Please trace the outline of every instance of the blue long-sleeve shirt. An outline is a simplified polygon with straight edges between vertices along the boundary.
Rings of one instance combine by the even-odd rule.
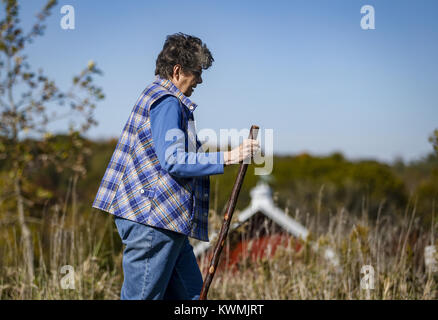
[[[224,156],[222,151],[205,153],[205,152],[197,152],[195,147],[193,151],[188,148],[189,140],[187,132],[181,126],[183,114],[182,108],[183,108],[187,118],[193,120],[193,116],[192,111],[185,106],[180,106],[178,98],[171,96],[166,96],[159,100],[151,107],[150,116],[152,136],[156,153],[161,166],[171,175],[181,178],[194,177],[218,174],[224,173]]]

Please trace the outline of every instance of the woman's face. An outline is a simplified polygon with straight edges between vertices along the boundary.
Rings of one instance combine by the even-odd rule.
[[[180,65],[175,65],[174,70],[173,77],[171,80],[175,85],[185,96],[189,97],[193,94],[193,90],[198,84],[202,83],[202,69],[200,68],[197,70],[189,70],[187,71],[182,69]]]

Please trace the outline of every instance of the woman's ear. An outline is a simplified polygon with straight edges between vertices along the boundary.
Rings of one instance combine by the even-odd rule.
[[[175,66],[174,64],[173,71],[172,79],[178,81],[179,81],[181,70],[182,72],[182,68],[180,64],[176,64]]]

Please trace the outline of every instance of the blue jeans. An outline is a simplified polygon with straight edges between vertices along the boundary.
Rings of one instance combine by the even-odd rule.
[[[123,254],[123,266],[124,280],[121,292],[121,300],[143,300],[147,299],[162,300],[198,300],[203,283],[201,273],[187,236],[173,231],[145,225],[115,216],[115,222],[125,248]]]

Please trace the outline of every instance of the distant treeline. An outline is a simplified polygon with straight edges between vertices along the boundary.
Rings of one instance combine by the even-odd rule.
[[[274,192],[274,199],[279,207],[286,209],[293,214],[298,210],[303,214],[314,214],[318,212],[322,216],[336,212],[342,208],[352,214],[362,214],[365,209],[370,217],[375,217],[380,209],[381,214],[389,213],[404,214],[406,208],[416,206],[416,215],[424,218],[425,223],[430,221],[438,203],[438,157],[433,153],[416,162],[408,163],[399,160],[390,165],[373,160],[353,161],[347,160],[338,152],[324,157],[305,154],[274,157],[273,171],[267,180]],[[58,173],[56,168],[48,166],[44,168],[33,168],[26,175],[31,183],[23,186],[25,198],[30,200],[34,208],[30,213],[34,216],[38,216],[43,207],[64,199],[71,183],[72,173],[67,170]],[[104,141],[90,141],[84,139],[84,147],[88,150],[85,162],[86,173],[77,181],[78,212],[91,210],[91,205],[111,156],[117,143],[115,139]],[[239,166],[225,167],[225,174],[211,177],[211,209],[221,214],[230,194]],[[249,204],[250,198],[249,191],[263,177],[254,175],[254,168],[250,164],[239,198],[237,209],[243,209]],[[8,168],[7,159],[0,160],[0,173],[3,178],[7,177]],[[66,136],[58,135],[59,144],[68,143]],[[0,183],[0,190],[4,193],[8,190],[1,190],[5,183]]]

